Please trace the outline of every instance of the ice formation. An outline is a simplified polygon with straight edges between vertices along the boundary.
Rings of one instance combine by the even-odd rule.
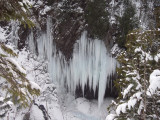
[[[104,95],[105,95],[106,85],[109,84],[109,77],[113,74],[114,74],[116,66],[116,60],[109,55],[103,41],[96,39],[92,40],[88,38],[87,37],[87,33],[85,30],[82,34],[79,40],[75,43],[73,53],[73,57],[68,61],[66,61],[64,56],[63,55],[60,51],[57,52],[56,46],[54,43],[52,33],[52,24],[51,19],[47,18],[47,29],[46,33],[41,34],[41,36],[37,39],[39,56],[40,55],[41,55],[48,59],[48,69],[52,79],[55,84],[56,81],[59,85],[66,86],[69,90],[70,91],[74,93],[76,89],[76,86],[80,85],[82,89],[83,93],[86,83],[87,85],[87,81],[91,90],[91,87],[94,91],[96,91],[96,87],[98,87],[98,101],[99,105],[101,105],[103,101]],[[29,37],[29,45],[30,43],[33,45],[30,45],[30,49],[34,51],[33,43],[34,43],[32,38],[33,34],[31,33]]]

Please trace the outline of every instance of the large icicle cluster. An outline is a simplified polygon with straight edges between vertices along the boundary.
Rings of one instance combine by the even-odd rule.
[[[47,19],[47,29],[46,33],[42,34],[37,40],[38,46],[38,50],[39,54],[44,56],[44,57],[48,59],[49,64],[48,65],[48,69],[52,78],[53,82],[58,81],[59,85],[66,86],[71,92],[75,92],[77,86],[80,85],[82,89],[83,93],[86,83],[87,85],[87,81],[91,90],[91,87],[95,92],[97,87],[98,89],[98,100],[100,106],[103,101],[104,95],[105,95],[106,85],[109,84],[109,77],[113,74],[114,74],[116,66],[116,60],[110,56],[107,52],[107,50],[103,41],[97,39],[93,40],[87,38],[87,32],[83,32],[80,38],[74,46],[73,57],[68,61],[65,60],[65,58],[59,50],[57,53],[56,47],[54,44],[52,34],[52,30],[51,25],[52,27],[51,19]],[[33,39],[31,39],[33,34],[30,34],[29,41],[32,45],[30,45],[31,49],[33,50]]]

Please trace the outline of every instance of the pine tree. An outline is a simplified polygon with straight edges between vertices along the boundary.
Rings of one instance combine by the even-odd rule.
[[[147,31],[139,30],[135,30],[128,34],[127,37],[127,41],[126,45],[127,51],[124,51],[118,58],[119,63],[120,61],[121,67],[117,70],[119,77],[119,78],[115,83],[120,92],[118,100],[112,104],[116,109],[116,114],[112,115],[113,119],[117,118],[119,120],[131,119],[140,120],[145,120],[153,117],[155,107],[151,107],[156,105],[154,105],[152,96],[148,96],[147,94],[149,85],[149,76],[152,72],[154,69],[158,69],[160,67],[159,58],[160,50],[159,52],[160,45],[160,41],[159,34],[160,36],[160,31],[151,30]],[[107,117],[109,118],[111,115]],[[160,107],[158,104],[157,105]]]
[[[154,10],[154,14],[156,23],[156,27],[159,28],[160,28],[160,5],[158,6],[159,5],[156,6],[155,4]]]
[[[2,97],[0,97],[0,118],[5,117],[5,116],[7,112],[10,108],[12,104],[11,102],[5,102],[4,98]]]
[[[0,21],[4,21],[17,20],[21,22],[22,24],[26,25],[26,24],[30,27],[32,27],[34,25],[32,21],[31,22],[29,15],[30,17],[30,13],[29,8],[32,7],[28,4],[30,3],[23,0],[0,0]]]
[[[14,58],[16,58],[17,54],[11,49],[6,46],[5,44],[1,43],[0,44],[0,112],[0,117],[4,117],[11,106],[11,104],[16,104],[20,107],[27,107],[32,101],[34,96],[36,95],[36,96],[40,94],[40,89],[34,87],[34,83],[30,81],[26,78],[26,74],[24,69],[16,62]],[[21,22],[22,24],[26,25],[26,23],[29,27],[33,26],[33,24],[29,17],[29,7],[30,7],[28,3],[21,0],[0,0],[0,21],[4,21],[17,20]]]
[[[32,82],[27,79],[26,76],[25,70],[15,61],[15,57],[17,57],[17,55],[13,50],[9,48],[5,45],[1,43],[0,50],[0,89],[0,100],[1,98],[0,105],[0,110],[5,112],[0,113],[0,117],[4,117],[6,115],[7,111],[10,107],[11,104],[8,103],[16,104],[21,107],[28,107],[32,101],[34,97],[34,96],[38,96],[40,93],[40,89],[36,87],[34,87],[35,85],[36,84]]]
[[[117,19],[119,23],[118,28],[119,26],[118,36],[117,34],[116,42],[119,46],[120,47],[125,48],[127,34],[134,29],[138,27],[138,21],[136,17],[135,16],[135,8],[129,0],[123,0],[124,8],[124,13],[123,13],[122,17],[117,16]]]
[[[87,4],[85,11],[85,19],[88,26],[88,32],[91,38],[96,38],[104,40],[102,39],[104,39],[109,28],[109,17],[108,19],[109,14],[107,10],[106,9],[107,4],[106,0],[95,0],[91,1],[88,1]]]

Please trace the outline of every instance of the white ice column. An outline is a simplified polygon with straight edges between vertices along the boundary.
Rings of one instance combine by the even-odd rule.
[[[87,36],[87,32],[84,31],[81,36],[79,40],[75,43],[73,51],[73,58],[68,61],[66,61],[64,55],[59,51],[57,51],[56,46],[54,43],[53,39],[52,30],[52,22],[50,18],[48,18],[47,21],[47,28],[46,32],[41,34],[37,39],[38,47],[38,51],[40,55],[45,57],[48,61],[48,69],[53,82],[57,82],[59,85],[63,86],[67,86],[68,90],[73,93],[75,92],[77,86],[81,86],[83,93],[84,93],[85,86],[88,83],[89,88],[96,92],[96,88],[98,88],[98,97],[99,107],[102,103],[104,98],[106,87],[106,85],[109,85],[109,81],[108,77],[114,74],[116,66],[116,60],[110,56],[107,50],[103,41],[96,39],[89,39]],[[33,39],[33,37],[28,38],[31,39]],[[33,36],[32,33],[30,34]]]

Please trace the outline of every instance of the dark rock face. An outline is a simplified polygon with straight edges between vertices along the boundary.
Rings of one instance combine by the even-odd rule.
[[[94,90],[92,88],[90,89],[88,85],[89,84],[85,85],[84,91],[84,95],[82,89],[80,85],[78,86],[77,87],[75,93],[75,98],[82,97],[84,97],[90,100],[91,99],[98,99],[98,88],[96,88],[96,92],[94,94]]]
[[[4,21],[0,21],[0,26],[3,27],[7,26],[8,24],[8,22]]]
[[[23,26],[25,25],[21,25],[19,31],[18,29],[18,34],[20,39],[18,41],[18,45],[17,45],[19,50],[23,49],[26,45],[26,42],[27,38],[29,35],[31,31],[31,29],[29,29],[29,28],[26,24],[26,27]]]
[[[29,120],[30,118],[30,112],[28,112],[23,116],[23,120]]]
[[[75,93],[75,98],[82,97],[84,97],[88,99],[98,99],[98,88],[97,86],[95,93],[93,89],[90,89],[89,85],[87,84],[84,89],[84,95],[82,89],[80,85],[78,86],[77,87]],[[115,75],[111,77],[109,81],[109,83],[106,87],[105,95],[104,98],[109,97],[114,97],[114,98],[118,97],[118,93],[116,88],[114,86],[114,80],[116,75]]]
[[[113,38],[115,35],[117,27],[114,27],[117,25],[109,25],[108,20],[110,14],[109,13],[105,13],[105,10],[101,10],[99,7],[95,8],[97,11],[93,9],[95,5],[96,7],[96,3],[94,4],[93,5],[91,1],[83,0],[71,0],[59,1],[55,0],[51,1],[52,0],[46,0],[48,1],[41,0],[44,4],[40,5],[35,4],[32,9],[32,14],[34,21],[36,21],[35,25],[39,27],[35,28],[34,29],[34,37],[38,37],[39,31],[44,32],[46,31],[46,22],[47,16],[50,16],[52,20],[53,24],[52,29],[53,33],[52,33],[54,37],[53,38],[55,42],[57,47],[65,56],[68,61],[72,56],[73,50],[73,46],[76,41],[80,36],[83,31],[86,30],[88,31],[90,38],[91,36],[93,37],[98,35],[91,35],[93,30],[93,34],[96,34],[96,28],[97,30],[97,34],[103,35],[102,40],[104,40],[106,44],[106,45],[109,49],[113,46],[114,42]],[[18,48],[22,49],[24,46],[28,36],[30,32],[30,30],[28,27],[24,28],[24,26],[20,26],[19,33],[20,40],[19,41]],[[107,4],[105,4],[108,9],[109,9],[111,0],[100,0],[103,2],[101,3],[97,0],[96,0],[97,4],[101,5],[104,1]],[[47,14],[41,14],[41,10],[45,9],[45,5],[51,8],[50,10],[45,13]],[[94,11],[92,14],[92,8],[96,13],[96,15],[94,15]],[[105,26],[106,24],[106,29],[101,29]],[[96,16],[95,20],[92,19]],[[104,17],[106,18],[101,20],[101,18],[105,18]],[[102,7],[103,9],[103,4]],[[93,21],[98,21],[96,22]]]
[[[55,36],[54,38],[56,42],[56,44],[59,50],[61,50],[64,55],[65,55],[66,59],[68,59],[72,56],[73,50],[73,46],[77,39],[80,37],[81,33],[85,28],[84,13],[83,11],[80,12],[81,8],[83,10],[85,7],[85,0],[67,0],[69,1],[65,1],[60,8],[57,9],[57,12],[59,12],[59,14],[55,13],[51,15],[55,17],[53,18],[56,19],[53,30],[54,30],[53,36]]]
[[[118,91],[114,85],[114,81],[115,81],[117,76],[115,73],[110,79],[109,84],[106,88],[105,95],[104,97],[106,98],[107,97],[111,97],[115,98],[118,97]]]

